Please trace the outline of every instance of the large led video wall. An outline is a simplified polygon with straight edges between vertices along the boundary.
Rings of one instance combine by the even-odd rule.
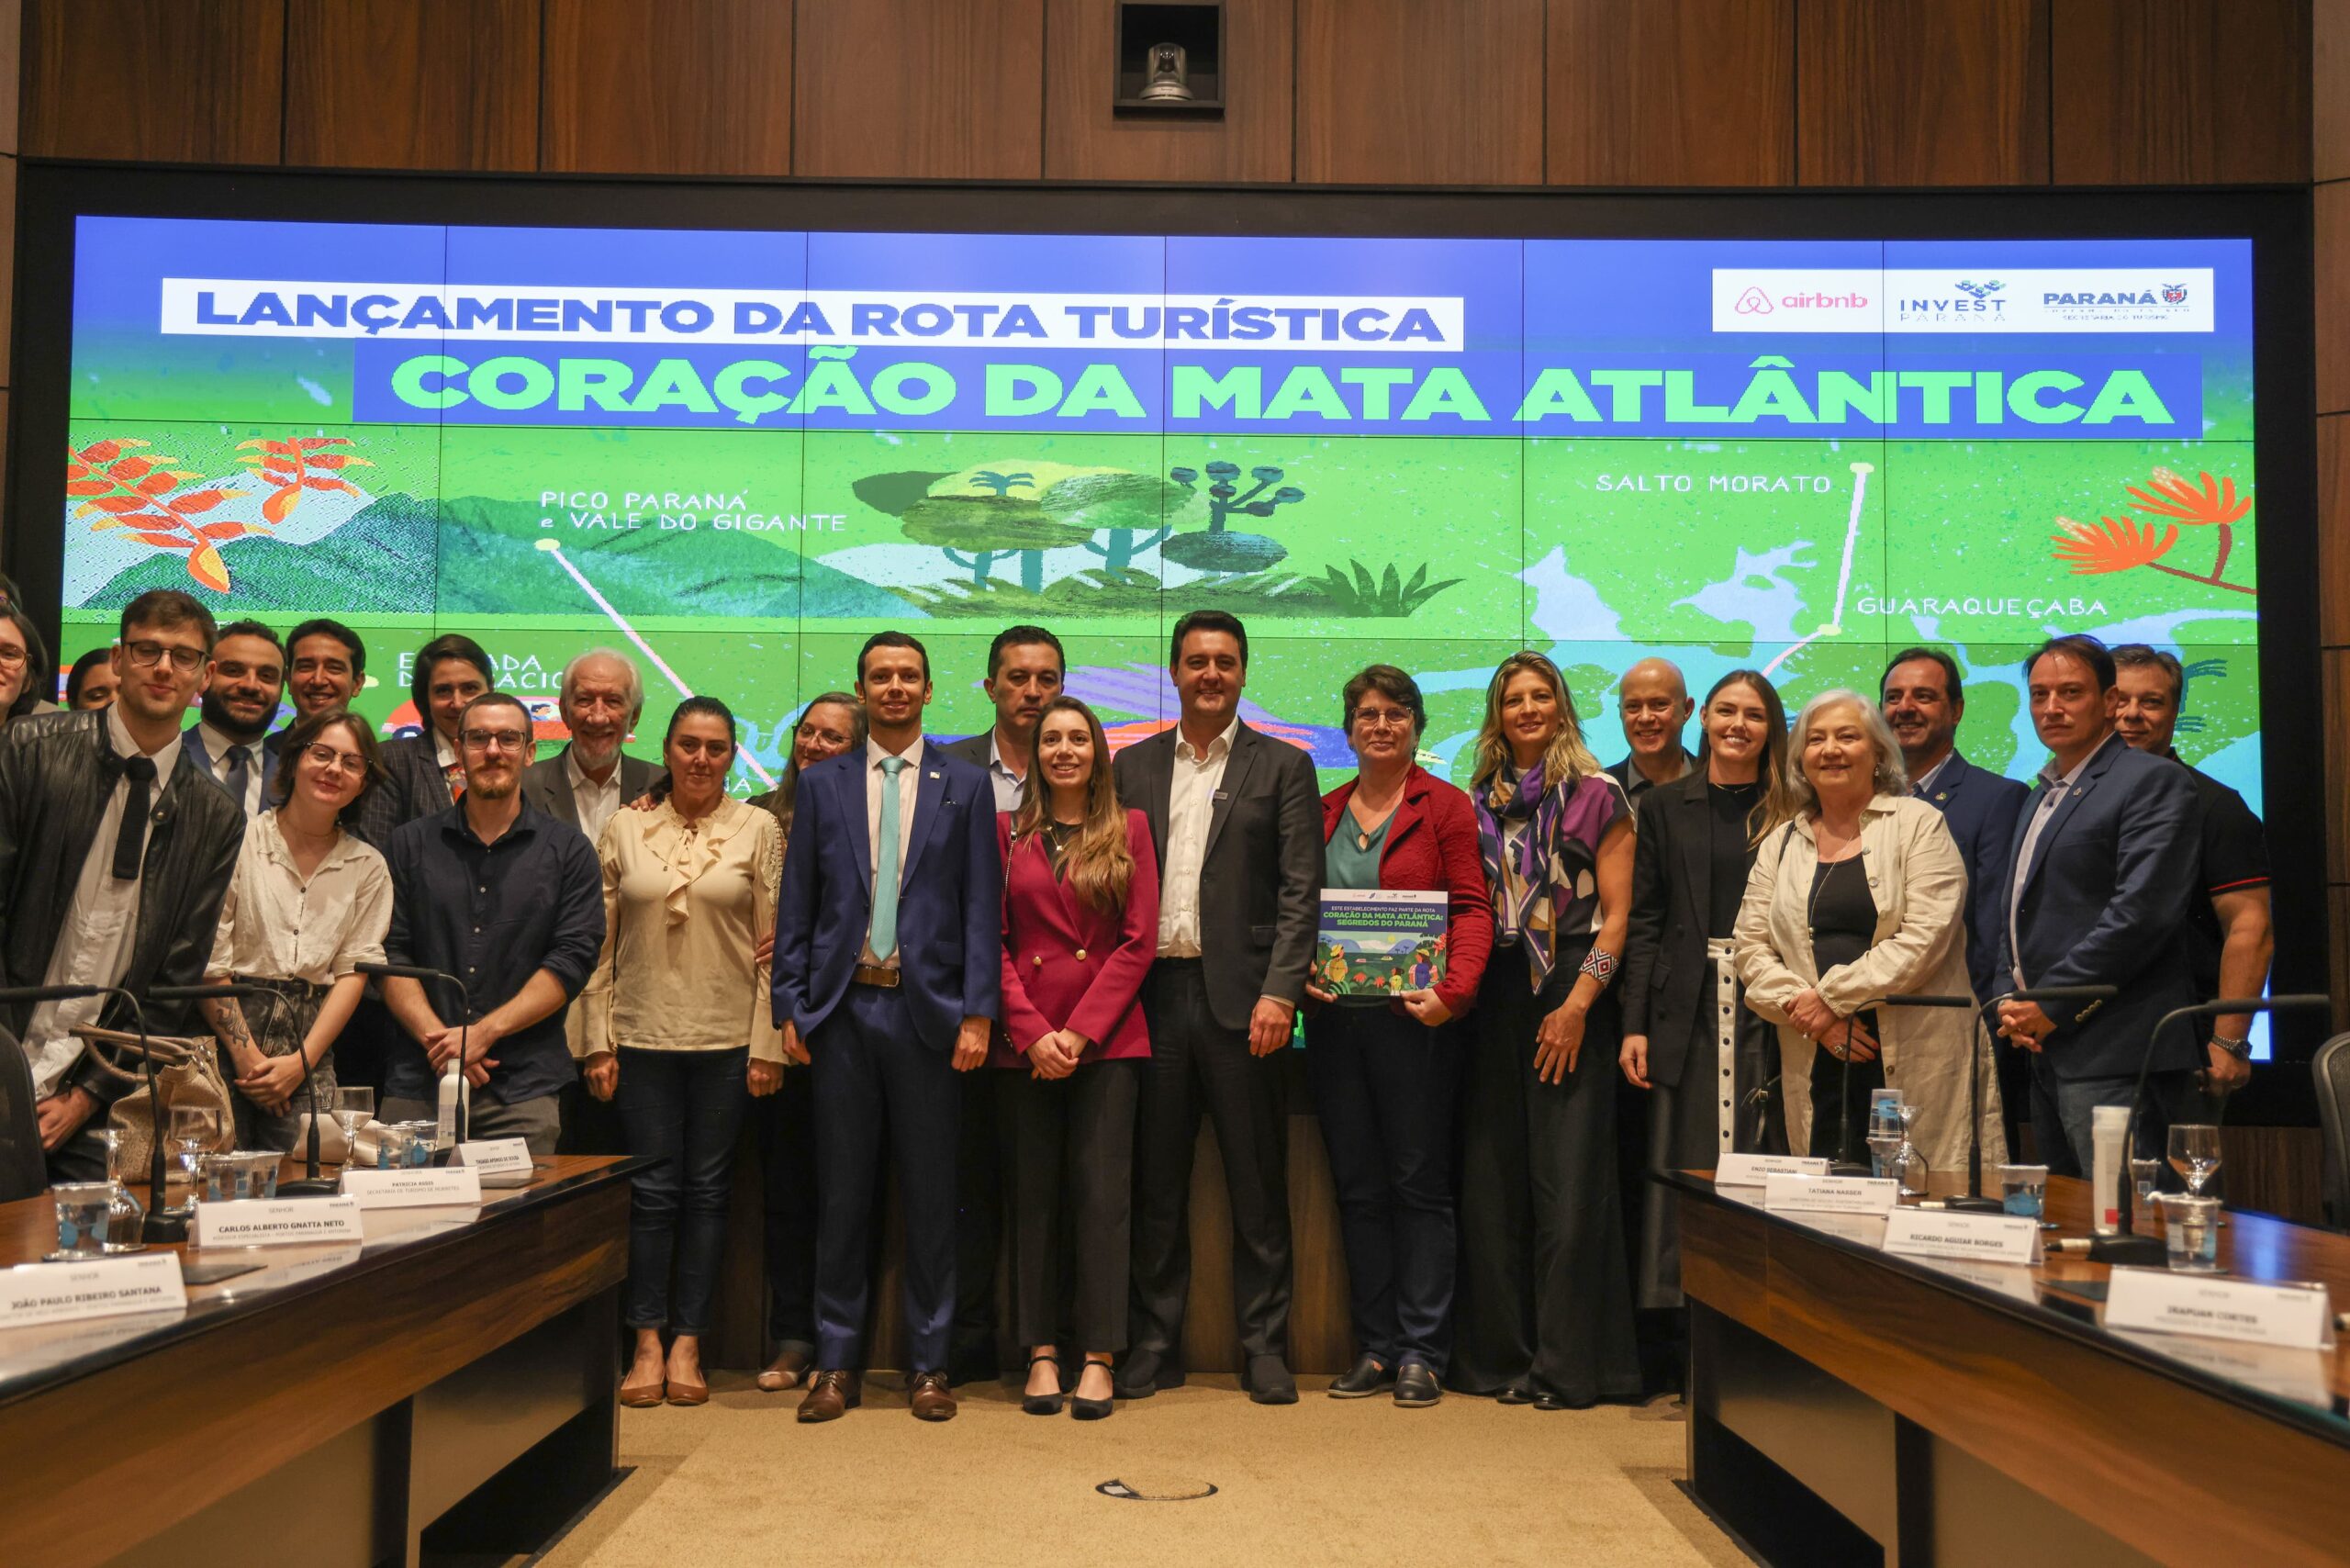
[[[927,642],[937,678],[934,733],[982,728],[985,646],[1005,623],[1042,622],[1068,644],[1070,682],[1125,744],[1172,721],[1165,632],[1189,608],[1229,609],[1249,624],[1248,718],[1309,749],[1332,780],[1352,763],[1337,724],[1340,685],[1367,660],[1404,665],[1428,693],[1432,764],[1463,778],[1491,667],[1527,644],[1560,660],[1604,759],[1622,754],[1609,691],[1633,660],[1671,656],[1698,689],[1733,666],[1765,668],[1795,703],[1829,685],[1873,689],[1888,652],[1916,641],[1949,645],[1968,672],[1963,746],[1975,761],[2025,778],[2040,765],[2016,661],[2055,630],[2172,647],[2191,669],[2178,750],[2261,804],[2251,248],[2248,241],[1822,241],[1295,238],[519,229],[82,217],[75,232],[63,579],[65,657],[106,642],[118,607],[146,588],[185,588],[226,617],[338,616],[368,640],[371,682],[361,706],[389,733],[412,726],[406,653],[439,631],[468,632],[497,655],[504,686],[550,700],[564,660],[593,644],[631,651],[648,678],[647,756],[678,693],[721,695],[746,724],[744,790],[780,769],[791,720],[813,694],[849,684],[862,638],[898,626]]]

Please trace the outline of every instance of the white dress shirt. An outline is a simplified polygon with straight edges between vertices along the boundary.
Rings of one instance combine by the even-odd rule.
[[[1237,716],[1202,754],[1178,732],[1171,774],[1164,872],[1162,877],[1158,957],[1193,958],[1201,956],[1200,886],[1214,796],[1219,792],[1239,722]]]
[[[2039,839],[2059,806],[2069,795],[2087,767],[2108,745],[2123,744],[2118,734],[2110,734],[2106,741],[2085,756],[2068,771],[2059,774],[2052,762],[2038,774],[2045,788],[2033,805],[2010,877],[2009,920],[2012,979],[2020,990],[2030,986],[2021,967],[2019,913],[2029,869],[2032,868]]]
[[[899,792],[898,878],[902,890],[912,837],[925,744],[919,735],[901,755],[892,753],[869,737],[867,749],[867,794],[869,884],[878,875],[880,860],[880,829],[883,792],[887,778],[881,766],[884,759],[895,754],[907,759],[896,780]],[[860,952],[860,965],[899,968],[902,946],[885,961],[872,951],[868,928],[867,939]]]
[[[283,835],[278,811],[271,810],[250,822],[224,901],[207,973],[300,980],[322,987],[354,972],[357,964],[384,962],[384,941],[392,913],[393,889],[382,854],[344,832],[305,880]]]
[[[621,769],[620,755],[616,750],[608,780],[599,785],[579,767],[576,743],[566,746],[563,755],[566,778],[572,791],[579,828],[591,844],[599,842],[604,829],[621,806]]]
[[[267,755],[260,739],[247,743],[238,743],[207,723],[200,722],[198,726],[205,752],[210,760],[210,772],[213,778],[226,788],[230,773],[229,751],[242,744],[248,747],[245,797],[240,803],[249,820],[263,810],[263,784],[267,763]]]
[[[79,875],[41,983],[48,985],[111,985],[119,983],[128,969],[135,943],[140,896],[143,884],[144,834],[141,838],[142,877],[119,881],[111,875],[116,841],[122,825],[130,786],[127,775],[112,790]],[[36,1099],[50,1096],[83,1048],[69,1031],[95,1022],[104,1004],[104,997],[41,1003],[29,1018],[23,1045],[32,1066]],[[176,733],[161,749],[149,753],[158,775],[151,789],[150,815],[167,790],[180,756],[182,742]],[[125,757],[140,754],[117,706],[107,709],[107,734],[115,755]]]

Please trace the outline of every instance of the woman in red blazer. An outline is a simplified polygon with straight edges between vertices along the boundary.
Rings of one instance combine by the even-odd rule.
[[[1333,989],[1349,968],[1342,951],[1322,945],[1309,985],[1306,1063],[1340,1209],[1358,1360],[1330,1388],[1333,1397],[1365,1397],[1392,1381],[1400,1406],[1433,1405],[1447,1369],[1456,1244],[1452,1170],[1458,1045],[1446,1025],[1469,1010],[1476,996],[1493,939],[1493,914],[1480,857],[1474,808],[1466,793],[1419,767],[1414,759],[1426,718],[1421,693],[1405,671],[1373,664],[1349,681],[1343,692],[1344,726],[1360,762],[1358,778],[1324,797],[1326,890],[1333,893],[1376,889],[1433,890],[1448,895],[1440,980],[1426,959],[1416,962],[1392,996],[1338,996]]]
[[[1044,707],[1019,810],[998,817],[1005,868],[1002,1010],[990,1066],[1015,1072],[999,1097],[1000,1127],[1008,1149],[1015,1327],[1031,1352],[1024,1410],[1057,1415],[1065,1395],[1056,1340],[1063,1322],[1072,1327],[1085,1361],[1069,1403],[1079,1419],[1105,1417],[1113,1410],[1110,1363],[1126,1343],[1132,1151],[1141,1062],[1151,1049],[1138,995],[1157,953],[1158,879],[1147,815],[1117,802],[1104,730],[1086,703],[1064,694]],[[1070,1282],[1059,1279],[1063,1256],[1072,1260]]]

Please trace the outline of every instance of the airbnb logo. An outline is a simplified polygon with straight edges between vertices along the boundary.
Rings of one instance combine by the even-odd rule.
[[[1770,298],[1760,287],[1749,286],[1735,302],[1734,310],[1740,315],[1771,314],[1774,308]]]

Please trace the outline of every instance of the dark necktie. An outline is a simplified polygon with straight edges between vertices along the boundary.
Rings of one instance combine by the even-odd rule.
[[[117,879],[137,879],[140,874],[147,820],[157,770],[152,759],[144,756],[132,756],[122,764],[128,782],[128,794],[114,849],[111,875]]]
[[[227,789],[241,811],[247,809],[252,748],[244,745],[230,746],[228,755],[228,769],[225,781]]]

